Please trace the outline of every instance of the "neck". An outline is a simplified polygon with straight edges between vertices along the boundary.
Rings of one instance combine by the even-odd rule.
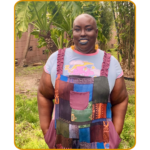
[[[95,48],[95,44],[94,47],[90,49],[85,50],[81,49],[76,46],[75,45],[75,50],[76,50],[82,53],[87,54],[95,53],[96,52]]]

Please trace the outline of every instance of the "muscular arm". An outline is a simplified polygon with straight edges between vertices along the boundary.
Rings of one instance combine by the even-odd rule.
[[[125,84],[124,79],[123,77],[116,79],[115,85],[110,96],[111,101],[112,105],[112,120],[115,128],[118,134],[120,135],[121,131],[122,132],[124,121],[125,116],[127,108],[128,102],[128,96]]]
[[[51,76],[44,71],[43,72],[42,77],[41,77],[39,86],[37,95],[38,101],[38,109],[39,113],[40,125],[44,135],[45,135],[48,130],[52,115],[53,107],[53,101],[52,101],[54,97],[54,89],[51,82]]]

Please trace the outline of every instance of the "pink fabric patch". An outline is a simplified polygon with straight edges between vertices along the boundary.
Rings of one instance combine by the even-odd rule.
[[[55,147],[56,135],[55,124],[55,120],[51,120],[49,128],[47,132],[44,137],[47,144],[49,148],[54,148]]]
[[[82,55],[88,56],[92,56],[98,54],[99,50],[100,49],[96,50],[96,52],[95,53],[87,54],[82,53],[76,50],[72,50],[76,53]]]
[[[64,49],[60,49],[58,50],[57,63],[57,76],[59,74],[63,74],[63,69],[64,59],[65,51],[65,47]]]
[[[111,54],[104,52],[103,60],[101,72],[100,71],[100,76],[104,76],[107,77],[108,75],[108,71],[110,63]]]
[[[46,64],[44,67],[45,72],[49,74],[48,70],[46,68]]]
[[[87,76],[94,75],[94,73],[95,72],[91,71],[92,70],[84,66],[78,66],[78,67],[70,72],[70,75],[78,75]]]
[[[121,73],[117,78],[121,78],[119,77],[123,76],[123,70]]]
[[[70,91],[70,107],[77,110],[83,110],[87,108],[89,100],[89,92],[80,92]]]
[[[55,107],[56,104],[54,104],[53,115],[52,120],[55,120],[55,109],[56,105]]]
[[[118,148],[119,145],[121,141],[121,139],[116,131],[112,121],[109,121],[109,147],[110,149],[114,149]]]

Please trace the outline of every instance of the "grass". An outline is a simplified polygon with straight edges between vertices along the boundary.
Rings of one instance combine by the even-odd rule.
[[[15,130],[15,143],[18,148],[25,149],[48,149],[48,147],[45,142],[44,139],[42,132],[40,128],[37,103],[36,93],[34,93],[32,94],[36,97],[30,98],[29,98],[25,95],[21,94],[17,94],[15,97],[15,125],[16,123]],[[135,97],[136,96],[132,95],[130,96],[129,97],[129,102],[127,112],[125,119],[123,130],[120,136],[122,140],[119,146],[120,149],[125,149],[133,147],[135,142]]]
[[[112,55],[118,60],[117,55],[117,51],[114,50],[116,49],[109,49],[108,52],[109,53]],[[119,55],[120,63],[122,60],[122,59],[121,55]]]
[[[132,96],[129,96],[128,106],[126,115],[124,125],[123,130],[120,136],[122,140],[119,146],[120,149],[124,149],[131,148],[135,145],[135,95],[130,95]]]
[[[42,132],[40,128],[38,112],[37,101],[36,97],[30,98],[22,94],[19,94],[15,96],[15,134],[15,143],[18,148],[27,149],[48,149],[48,147],[44,140],[44,137]]]
[[[16,72],[15,70],[16,76],[18,76],[29,75],[30,73],[30,75],[35,73],[40,72],[42,71],[43,65],[39,66],[32,66],[24,67],[20,69],[20,67],[16,68]]]

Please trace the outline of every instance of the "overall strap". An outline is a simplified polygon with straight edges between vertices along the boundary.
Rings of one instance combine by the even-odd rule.
[[[108,71],[110,63],[110,60],[111,54],[104,52],[103,63],[102,64],[102,68],[100,74],[100,76],[103,76],[107,77],[108,75]]]
[[[64,56],[65,54],[65,47],[64,49],[60,49],[58,50],[57,63],[57,75],[60,74],[64,73],[63,72]]]

